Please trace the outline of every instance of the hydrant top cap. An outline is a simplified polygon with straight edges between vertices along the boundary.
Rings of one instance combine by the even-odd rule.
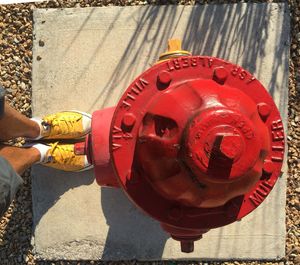
[[[257,137],[255,128],[249,118],[238,112],[224,108],[220,108],[216,110],[212,109],[196,115],[190,123],[186,131],[185,149],[187,164],[197,176],[200,172],[200,178],[206,174],[209,180],[221,181],[225,181],[243,177],[256,162],[259,158],[260,149],[262,148],[261,139]],[[223,174],[226,170],[227,174]]]

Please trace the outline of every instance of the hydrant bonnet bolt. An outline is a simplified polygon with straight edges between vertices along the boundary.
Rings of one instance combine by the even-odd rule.
[[[157,80],[158,80],[158,85],[163,85],[158,89],[162,90],[166,88],[167,88],[167,87],[170,83],[172,81],[172,77],[170,73],[166,71],[163,71],[159,72]]]
[[[126,131],[131,130],[135,123],[136,119],[135,115],[132,113],[126,113],[123,118],[122,123],[122,124],[125,128]]]
[[[221,85],[223,85],[225,82],[228,76],[228,74],[227,70],[223,67],[217,67],[214,69],[213,76],[213,80],[220,84]]]
[[[265,173],[270,175],[271,174],[272,174],[275,168],[274,163],[272,161],[268,160],[266,161],[265,161],[263,166],[263,170]]]
[[[271,111],[271,106],[265,103],[260,103],[257,105],[258,111],[262,119],[265,120],[269,115]]]

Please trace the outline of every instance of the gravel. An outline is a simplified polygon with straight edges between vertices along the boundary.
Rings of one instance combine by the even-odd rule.
[[[192,0],[150,0],[146,1],[140,0],[103,0],[99,1],[89,0],[74,1],[59,0],[32,4],[0,5],[0,82],[6,89],[8,99],[11,105],[27,116],[31,116],[31,76],[32,54],[32,10],[36,8],[58,8],[115,5],[160,4],[177,4],[232,3],[241,2],[236,0],[220,0],[216,1]],[[271,264],[288,265],[300,264],[300,153],[300,25],[300,0],[290,0],[291,20],[291,50],[289,85],[289,99],[288,150],[288,163],[289,169],[286,212],[287,235],[286,242],[286,258],[281,262],[203,262],[142,262],[147,265],[166,264],[170,265],[181,264],[246,264],[250,265],[259,264],[267,265]],[[83,261],[59,261],[55,262],[43,261],[35,261],[30,243],[32,230],[31,189],[30,170],[24,173],[25,184],[18,193],[16,198],[3,218],[0,219],[0,265],[26,264],[31,265],[65,265],[70,264],[75,265],[98,264],[106,263],[113,264],[113,262]],[[114,262],[118,264],[132,265],[141,262],[131,261],[129,262]],[[19,138],[14,143],[18,145],[22,143]]]

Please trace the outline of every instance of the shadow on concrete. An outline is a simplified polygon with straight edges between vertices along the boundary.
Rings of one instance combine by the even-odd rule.
[[[33,201],[37,202],[33,208],[34,224],[34,228],[39,224],[40,220],[43,216],[67,191],[74,188],[86,185],[90,185],[94,180],[94,175],[92,170],[81,172],[67,172],[61,171],[51,168],[47,168],[43,166],[39,165],[34,165],[31,172],[32,178],[36,180],[32,182],[32,189],[36,190],[33,194]]]
[[[113,188],[101,188],[101,201],[102,209],[106,219],[106,222],[109,227],[109,229],[103,252],[102,259],[107,260],[141,259],[139,258],[144,257],[148,259],[157,259],[157,257],[161,257],[163,252],[165,243],[169,236],[161,229],[160,224],[153,219],[141,212],[127,197],[121,189]]]
[[[185,36],[183,40],[183,48],[190,51],[194,54],[207,55],[221,58],[239,64],[249,72],[259,75],[261,69],[264,63],[263,59],[266,52],[265,41],[268,37],[268,22],[271,16],[270,7],[266,4],[248,4],[245,11],[242,4],[233,4],[231,5],[217,5],[195,6],[191,14],[185,29]],[[135,30],[128,42],[127,47],[109,80],[106,84],[101,84],[104,89],[96,96],[94,101],[91,105],[90,109],[96,106],[101,96],[106,95],[106,99],[102,103],[102,107],[106,106],[108,100],[116,89],[121,80],[129,85],[143,70],[151,66],[162,52],[166,49],[168,39],[175,37],[176,31],[184,12],[185,7],[178,9],[177,6],[167,5],[169,6],[148,6],[144,8],[143,12],[137,11],[136,19],[138,22]],[[269,89],[272,97],[276,89],[280,89],[276,84],[276,77],[280,68],[284,64],[282,55],[286,50],[283,45],[278,45],[275,52],[277,56],[272,65],[272,77],[269,83],[265,84]],[[287,41],[287,33],[279,29],[277,38],[283,41]],[[146,56],[150,59],[146,64],[140,65],[138,64],[145,55],[142,51],[148,50]],[[125,9],[121,9],[116,16],[116,21],[123,11]],[[104,40],[100,40],[98,48],[100,49]],[[280,21],[279,28],[287,21]],[[89,63],[93,62],[94,56],[91,56]],[[113,27],[114,21],[109,27]],[[95,54],[100,50],[95,50]],[[288,16],[283,17],[287,20]],[[138,49],[135,48],[139,45]]]
[[[105,107],[114,90],[119,89],[119,87],[115,84],[119,84],[121,80],[129,85],[142,71],[150,67],[156,60],[161,52],[163,52],[166,48],[168,39],[172,37],[178,25],[184,9],[180,10],[174,5],[170,5],[166,6],[146,6],[143,11],[137,10],[136,15],[132,15],[137,22],[136,27],[129,40],[125,51],[120,59],[107,83],[103,85],[104,89],[96,96],[94,101],[91,105],[90,109],[94,108],[102,96],[106,95],[105,99],[102,103],[101,107]],[[146,57],[150,60],[142,65],[138,63],[143,60],[140,59],[145,56],[144,50],[148,51]],[[157,27],[153,28],[153,24],[157,24]],[[120,12],[126,12],[123,8]],[[162,31],[166,34],[161,34]],[[116,17],[117,20],[119,14]],[[138,44],[138,49],[136,48]]]

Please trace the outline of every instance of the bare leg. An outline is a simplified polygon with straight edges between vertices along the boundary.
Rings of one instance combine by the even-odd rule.
[[[40,129],[38,124],[20,113],[11,107],[9,105],[6,101],[5,104],[4,115],[2,119],[0,119],[0,140],[4,141],[15,138],[20,137],[22,137],[35,138],[39,136]]]
[[[40,161],[40,152],[35,148],[22,148],[14,147],[10,146],[0,145],[0,156],[4,157],[11,165],[18,174],[21,175],[25,172],[24,171],[35,163],[39,161]]]

